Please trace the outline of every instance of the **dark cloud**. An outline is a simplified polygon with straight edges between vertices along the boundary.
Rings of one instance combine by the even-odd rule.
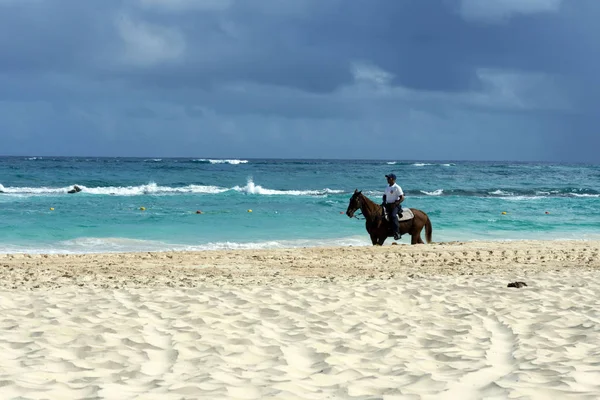
[[[240,152],[239,156],[348,157],[389,157],[395,149],[358,142],[368,134],[381,141],[400,132],[412,146],[432,148],[415,157],[455,158],[600,159],[593,151],[568,150],[575,130],[577,147],[595,145],[596,110],[600,103],[595,15],[600,11],[600,3],[594,0],[571,2],[555,0],[481,2],[473,0],[335,0],[261,1],[171,0],[108,0],[101,2],[33,0],[0,0],[0,153],[38,153],[43,150],[74,155],[92,149],[108,154],[177,155],[199,140],[212,156]],[[524,142],[520,147],[497,146],[498,138],[514,137]]]

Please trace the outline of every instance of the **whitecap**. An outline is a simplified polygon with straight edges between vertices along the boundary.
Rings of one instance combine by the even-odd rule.
[[[441,196],[443,193],[443,189],[438,189],[432,192],[429,192],[421,190],[420,192],[427,195],[432,196]]]
[[[125,196],[148,195],[172,194],[187,193],[196,193],[217,194],[231,189],[215,186],[205,185],[190,185],[182,187],[178,187],[160,186],[153,182],[147,184],[134,186],[89,187],[79,184],[75,184],[82,189],[82,193],[94,195],[108,195]],[[73,185],[59,188],[41,187],[7,187],[9,188],[0,187],[0,190],[7,194],[20,195],[56,195],[65,194],[74,187]]]
[[[418,167],[431,166],[443,166],[447,167],[454,166],[457,164],[451,163],[443,163],[439,164],[431,163],[415,163],[411,165]]]
[[[247,164],[249,160],[232,159],[195,159],[192,161],[199,162],[207,162],[211,164],[232,164],[230,165]]]
[[[65,193],[72,188],[72,186],[67,188],[60,188],[38,187],[5,187],[0,185],[0,190],[7,194],[23,195],[27,194],[29,195],[33,195],[56,194]]]
[[[83,192],[93,194],[123,196],[146,195],[193,193],[204,194],[217,194],[230,190],[226,188],[208,185],[190,185],[182,187],[178,187],[160,186],[153,182],[145,185],[122,187],[106,187],[88,188],[84,186],[80,186]]]
[[[526,201],[543,199],[543,197],[541,196],[523,196],[525,195],[521,196],[501,197],[499,197],[506,200],[515,201]]]
[[[491,195],[506,196],[513,196],[514,194],[514,193],[501,190],[495,190],[497,191],[489,192],[487,193]]]
[[[245,186],[235,186],[231,188],[222,187],[211,185],[189,185],[181,187],[160,186],[153,181],[143,185],[129,186],[90,187],[80,184],[75,184],[83,190],[79,193],[91,195],[133,196],[148,195],[152,195],[195,194],[217,194],[229,191],[231,190],[247,194],[268,195],[311,196],[324,196],[332,194],[340,194],[345,192],[342,190],[328,188],[317,190],[285,190],[269,189],[255,184],[250,178]],[[53,196],[65,194],[75,186],[73,185],[58,188],[44,187],[5,187],[0,185],[0,190],[7,194],[19,196],[41,196],[48,195]]]
[[[306,195],[313,196],[321,196],[331,194],[339,194],[345,192],[342,190],[338,190],[326,188],[321,190],[284,190],[270,189],[257,185],[253,182],[252,178],[249,178],[245,186],[236,186],[231,189],[233,190],[247,194],[268,195],[277,195],[306,196]]]

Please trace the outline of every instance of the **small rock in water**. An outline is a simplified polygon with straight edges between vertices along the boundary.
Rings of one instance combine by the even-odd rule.
[[[512,282],[507,285],[507,287],[513,287],[518,288],[525,287],[529,286],[524,282]]]
[[[80,186],[75,185],[74,184],[73,189],[69,190],[67,193],[71,194],[73,193],[77,193],[83,190],[79,187]]]

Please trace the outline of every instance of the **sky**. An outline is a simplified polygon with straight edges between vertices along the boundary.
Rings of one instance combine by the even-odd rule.
[[[600,41],[600,0],[365,0],[0,0],[0,155],[258,158],[319,158],[417,160],[479,160],[600,162]]]

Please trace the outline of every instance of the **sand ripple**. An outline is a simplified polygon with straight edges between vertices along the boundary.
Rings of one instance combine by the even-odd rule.
[[[19,291],[3,292],[0,304],[0,398],[52,399],[193,399],[197,398],[258,399],[406,399],[551,398],[597,399],[600,392],[600,298],[600,271],[556,271],[527,276],[528,288],[505,288],[514,276],[463,276],[333,282],[316,281],[301,285],[223,286],[207,285],[193,289],[143,288],[117,289],[67,288],[28,292]]]

